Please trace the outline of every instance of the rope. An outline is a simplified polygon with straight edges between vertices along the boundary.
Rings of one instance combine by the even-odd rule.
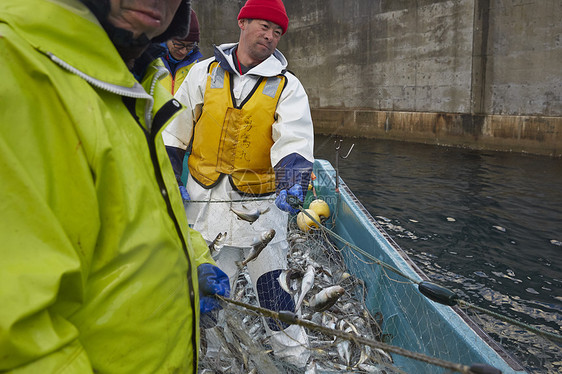
[[[240,202],[261,201],[272,201],[275,199],[271,197],[255,197],[253,198],[234,199],[222,200],[187,200],[187,202],[192,203],[225,203]]]
[[[455,363],[433,357],[420,353],[410,351],[402,348],[366,338],[358,335],[339,330],[334,329],[319,325],[307,320],[299,319],[294,313],[285,311],[278,312],[217,295],[216,297],[222,301],[236,305],[244,309],[253,311],[262,316],[272,318],[288,324],[294,324],[329,335],[332,335],[347,340],[366,345],[409,358],[465,374],[474,374],[470,367],[465,365]]]
[[[304,214],[308,217],[323,231],[327,233],[335,238],[339,241],[368,258],[370,260],[384,268],[385,268],[399,275],[413,283],[417,284],[421,283],[421,282],[410,277],[391,265],[380,260],[374,257],[374,256],[355,245],[351,243],[342,237],[326,227],[316,220],[316,219],[300,206],[299,207]]]

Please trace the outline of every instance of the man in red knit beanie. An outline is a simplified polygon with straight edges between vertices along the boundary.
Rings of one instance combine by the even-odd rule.
[[[263,19],[274,23],[280,26],[282,30],[282,34],[285,34],[287,30],[289,21],[283,4],[281,0],[248,0],[240,12],[237,19],[239,20],[244,19]]]
[[[287,70],[287,60],[277,48],[278,43],[287,30],[289,22],[283,2],[279,0],[248,0],[241,9],[237,18],[240,31],[239,42],[216,46],[214,56],[194,65],[174,97],[188,107],[164,131],[163,136],[177,176],[181,176],[183,156],[188,145],[192,146],[188,160],[189,174],[185,188],[192,201],[185,203],[188,221],[210,243],[223,231],[228,232],[224,245],[215,258],[217,264],[229,277],[232,287],[240,270],[236,264],[246,258],[254,239],[274,228],[275,234],[257,258],[247,263],[247,270],[261,306],[270,310],[297,312],[294,298],[279,285],[278,277],[287,266],[287,226],[289,214],[298,213],[287,203],[287,195],[293,195],[302,202],[307,190],[313,163],[313,126],[307,94],[298,78]],[[268,318],[266,323],[274,353],[279,357],[286,357],[299,367],[304,367],[309,357],[308,338],[303,328],[297,325],[287,325]],[[263,212],[253,223],[238,219],[232,209]]]

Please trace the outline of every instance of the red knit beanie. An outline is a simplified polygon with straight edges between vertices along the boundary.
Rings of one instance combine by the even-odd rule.
[[[278,25],[282,28],[284,34],[287,30],[289,20],[284,6],[282,0],[248,0],[242,8],[238,16],[238,20],[243,19],[260,19],[272,22]]]
[[[196,13],[195,13],[192,8],[191,13],[190,24],[189,33],[186,37],[182,39],[177,39],[179,40],[191,42],[195,42],[199,43],[200,39],[199,25],[198,20]]]

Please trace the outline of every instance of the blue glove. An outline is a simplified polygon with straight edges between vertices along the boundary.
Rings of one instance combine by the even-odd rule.
[[[217,266],[207,263],[205,263],[198,266],[197,271],[198,269],[199,294],[200,298],[200,312],[203,314],[208,313],[214,310],[220,310],[221,307],[218,301],[213,295],[218,295],[228,297],[230,293],[230,284],[228,276],[219,268]]]
[[[280,191],[275,201],[276,206],[280,209],[284,211],[288,212],[292,214],[297,214],[299,210],[292,207],[287,201],[287,196],[290,195],[297,197],[302,204],[304,200],[304,195],[302,186],[296,182],[289,190],[285,189]]]
[[[185,187],[186,186],[180,185],[179,188],[181,196],[184,201],[189,201],[190,199],[190,197]]]

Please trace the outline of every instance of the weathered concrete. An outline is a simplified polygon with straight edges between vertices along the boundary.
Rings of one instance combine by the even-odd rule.
[[[289,30],[278,45],[289,61],[289,68],[300,78],[308,93],[317,133],[346,132],[342,135],[389,138],[403,140],[491,149],[521,151],[562,157],[562,22],[562,0],[551,0],[284,0],[290,20]],[[198,13],[202,31],[202,50],[208,57],[212,52],[211,45],[237,41],[239,33],[235,18],[244,1],[230,0],[194,0],[194,8]]]
[[[479,115],[424,112],[379,111],[364,109],[312,109],[315,124],[322,123],[321,127],[316,126],[316,132],[321,134],[398,140],[439,145],[468,147],[476,149],[521,152],[558,157],[562,155],[562,117],[509,116],[505,115]]]

